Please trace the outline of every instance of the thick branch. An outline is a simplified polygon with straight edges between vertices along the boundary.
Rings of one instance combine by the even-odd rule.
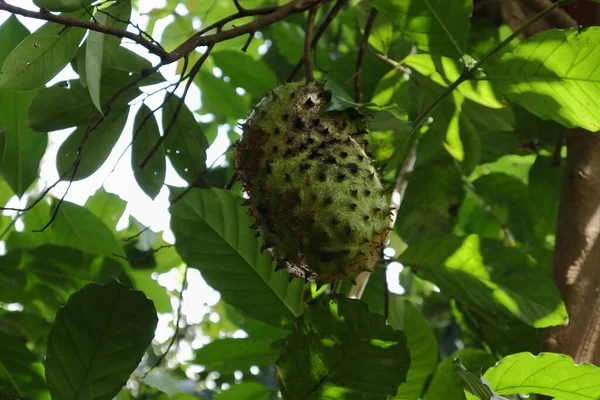
[[[312,68],[311,57],[311,41],[312,33],[315,21],[315,18],[319,8],[319,3],[310,9],[307,21],[307,26],[305,34],[304,49],[304,60],[306,81],[309,82],[313,81],[314,79]]]

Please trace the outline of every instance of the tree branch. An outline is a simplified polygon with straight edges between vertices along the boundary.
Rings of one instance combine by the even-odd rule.
[[[305,70],[306,82],[312,82],[314,79],[311,60],[311,39],[316,15],[320,6],[319,3],[310,9],[307,21],[307,24],[304,41],[304,60]]]
[[[378,14],[378,10],[372,8],[369,14],[365,27],[364,33],[361,41],[358,55],[357,60],[356,68],[356,72],[354,76],[355,86],[355,101],[358,103],[362,103],[361,75],[364,58],[365,53],[368,47],[368,40],[376,18]]]

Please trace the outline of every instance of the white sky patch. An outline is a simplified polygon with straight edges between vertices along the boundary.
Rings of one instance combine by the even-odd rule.
[[[396,262],[392,262],[387,266],[386,273],[386,278],[388,285],[388,290],[392,293],[399,295],[402,295],[406,293],[406,290],[400,285],[399,280],[399,275],[405,267],[400,263]]]
[[[129,145],[132,138],[133,119],[141,104],[139,99],[132,102],[133,106],[123,133],[114,148],[105,164],[89,177],[72,183],[65,198],[68,201],[83,205],[89,196],[102,186],[109,192],[116,194],[128,203],[126,209],[118,227],[123,228],[126,224],[130,215],[156,232],[164,231],[164,239],[173,244],[174,238],[169,226],[170,222],[168,194],[167,186],[163,187],[156,199],[152,200],[141,190],[135,181],[131,167],[131,149]],[[188,272],[188,287],[184,295],[183,309],[188,323],[192,324],[199,323],[205,315],[220,299],[219,293],[207,285],[197,270],[190,268]],[[75,128],[49,133],[49,144],[41,163],[40,172],[40,179],[34,191],[39,191],[55,182],[58,178],[58,172],[56,168],[56,155],[61,145]],[[216,140],[207,152],[207,165],[226,165],[223,155],[229,145],[226,126],[221,126]],[[142,29],[146,29],[149,19],[144,14],[155,8],[162,8],[166,6],[166,0],[146,0],[138,2],[140,13],[133,11],[132,21],[138,23]],[[159,315],[159,322],[156,333],[156,341],[165,342],[175,331],[168,325],[173,322],[173,315]],[[181,272],[176,270],[158,277],[159,284],[176,293],[181,287]],[[155,65],[160,61],[158,57],[128,39],[124,39],[121,45],[148,59]],[[186,97],[186,104],[193,112],[201,107],[201,92],[196,86],[192,85]],[[167,158],[166,185],[185,186],[186,182],[177,174]],[[78,76],[69,65],[49,82],[47,86],[66,80],[78,79]],[[171,15],[156,22],[152,35],[158,41],[168,24],[175,19]],[[176,82],[176,62],[161,68],[161,72],[168,82]],[[36,30],[46,22],[18,16],[18,18],[31,32]],[[153,109],[160,105],[164,97],[164,91],[156,95],[146,98],[144,102]],[[38,10],[31,0],[7,1],[9,3],[31,10]],[[52,196],[60,197],[64,194],[69,182],[61,182],[51,192]],[[178,351],[177,358],[188,359],[190,348]],[[209,122],[215,118],[210,115],[200,116],[196,115],[198,121]],[[157,90],[158,85],[143,87],[144,93],[151,93]],[[4,22],[11,14],[0,11],[0,23]],[[181,84],[175,94],[182,96],[185,85]],[[9,205],[17,207],[19,203],[25,203],[14,198]],[[178,7],[177,12],[181,15],[188,12],[185,8]],[[177,310],[178,298],[174,298],[173,310]],[[162,113],[158,110],[155,117],[162,118]],[[129,31],[136,32],[135,28],[128,26]],[[24,229],[21,222],[18,227]]]

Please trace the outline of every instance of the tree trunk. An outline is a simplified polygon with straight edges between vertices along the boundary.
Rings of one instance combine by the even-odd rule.
[[[600,243],[598,237],[600,230],[600,133],[592,133],[581,129],[567,130],[567,156],[566,175],[559,210],[553,272],[554,280],[560,291],[569,315],[569,322],[567,326],[553,327],[545,331],[544,350],[570,355],[577,363],[588,362],[600,365]]]

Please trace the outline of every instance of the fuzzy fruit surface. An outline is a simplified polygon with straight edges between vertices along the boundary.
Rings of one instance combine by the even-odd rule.
[[[331,97],[320,82],[306,83],[288,83],[273,90],[259,102],[243,127],[243,135],[236,149],[236,167],[249,197],[249,213],[255,217],[255,226],[263,236],[266,248],[270,248],[280,268],[286,268],[291,274],[321,283],[343,280],[354,280],[359,273],[368,269],[387,239],[389,230],[390,212],[376,171],[365,151],[365,118],[354,110],[323,112]]]

